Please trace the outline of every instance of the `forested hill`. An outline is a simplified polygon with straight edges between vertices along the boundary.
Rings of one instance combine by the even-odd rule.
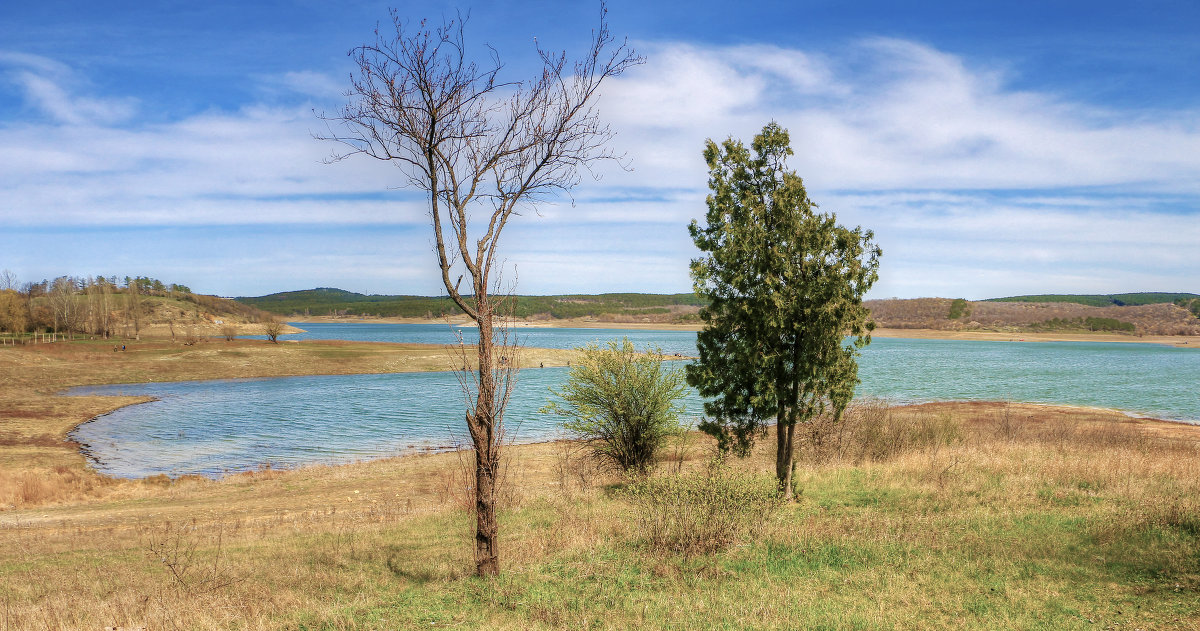
[[[1200,299],[1200,295],[1188,293],[1143,292],[1145,293],[1133,293],[1102,295],[1090,295],[1086,294],[1076,295],[1049,294],[1041,295],[1026,295],[987,299],[988,302],[1062,303],[1074,303],[1097,307],[1120,306],[1133,306],[1154,304],[1171,303],[1186,307],[1186,303],[1190,303]]]
[[[1125,334],[1200,335],[1200,295],[1187,293],[1132,293],[1109,295],[1047,295],[1010,297],[984,301],[938,298],[872,300],[865,302],[878,326],[886,328],[1029,331],[1102,331]],[[592,295],[515,296],[515,317],[526,320],[592,318],[599,321],[664,323],[697,322],[702,300],[694,294],[653,294],[621,293]],[[240,302],[286,317],[378,317],[433,318],[460,313],[448,297],[367,295],[330,288],[321,288],[236,299]]]
[[[309,290],[284,292],[258,297],[238,297],[236,301],[284,316],[358,316],[419,318],[458,314],[459,310],[448,297],[435,297],[400,295],[366,295],[333,288],[318,288]],[[667,294],[614,293],[593,295],[515,296],[515,317],[524,319],[593,317],[617,320],[626,319],[666,321],[694,318],[702,303],[695,294]]]

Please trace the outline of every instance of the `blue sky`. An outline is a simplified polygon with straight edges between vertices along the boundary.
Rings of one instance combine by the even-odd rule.
[[[927,3],[751,2],[610,2],[610,26],[644,54],[648,62],[607,85],[600,102],[600,114],[618,132],[612,147],[629,158],[633,171],[602,167],[598,182],[587,178],[572,194],[512,223],[503,238],[507,274],[519,293],[688,292],[687,260],[697,255],[685,226],[704,212],[706,174],[700,152],[705,138],[750,137],[772,119],[789,129],[796,154],[790,164],[805,180],[811,197],[844,223],[872,228],[884,252],[880,278],[870,297],[985,297],[1029,293],[1200,292],[1200,6],[1190,2],[963,2]],[[326,285],[369,293],[441,294],[423,199],[401,188],[393,168],[365,159],[326,165],[320,160],[335,148],[311,138],[322,128],[313,111],[335,111],[350,77],[347,50],[370,39],[375,23],[388,19],[386,2],[11,2],[0,5],[0,265],[25,282],[63,275],[148,275],[218,295],[254,295]],[[468,43],[496,47],[511,79],[533,74],[533,38],[547,48],[580,50],[597,20],[597,2],[409,2],[398,8],[402,17],[435,20],[469,8]]]

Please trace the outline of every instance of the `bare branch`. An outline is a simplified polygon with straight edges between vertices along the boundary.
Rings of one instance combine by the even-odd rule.
[[[508,307],[505,298],[491,297],[499,238],[513,214],[573,188],[579,181],[579,170],[596,161],[615,158],[605,147],[613,132],[601,122],[593,106],[601,84],[643,61],[624,41],[617,47],[606,23],[606,10],[602,4],[600,20],[587,53],[570,65],[566,54],[537,49],[543,68],[529,81],[502,81],[500,56],[491,46],[482,65],[472,60],[465,45],[463,15],[437,26],[405,24],[393,10],[389,29],[377,27],[373,43],[354,48],[349,54],[355,65],[345,106],[333,115],[320,114],[329,133],[317,137],[340,145],[329,162],[360,154],[396,165],[405,186],[426,192],[439,269],[448,295],[480,327],[474,380],[462,384],[475,400],[465,416],[476,454],[477,530],[476,571],[482,575],[499,571],[495,549],[494,478],[499,462],[498,444],[505,407],[515,375],[515,358],[505,341],[503,315]],[[470,294],[459,293],[462,276],[470,278]],[[454,274],[458,265],[466,269],[463,275]]]

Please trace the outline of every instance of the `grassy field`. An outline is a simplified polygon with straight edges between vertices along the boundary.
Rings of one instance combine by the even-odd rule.
[[[51,396],[61,386],[106,380],[272,374],[329,366],[328,372],[437,365],[431,346],[220,343],[182,349],[165,344],[121,355],[83,343],[39,351],[0,350],[3,475],[11,481],[34,471],[41,486],[27,495],[0,500],[0,629],[99,629],[109,626],[156,629],[628,628],[843,629],[899,628],[1200,629],[1200,433],[1197,428],[1084,409],[1010,404],[961,403],[892,408],[879,404],[859,406],[846,423],[819,431],[802,452],[799,501],[769,514],[758,534],[713,554],[682,555],[648,546],[648,526],[621,478],[602,472],[570,442],[509,448],[502,519],[502,577],[489,582],[470,577],[469,461],[461,454],[430,454],[338,466],[234,475],[219,481],[195,478],[118,481],[91,474],[69,445],[56,444],[72,421],[121,402]],[[665,454],[656,476],[704,467],[713,453],[711,443],[694,435]],[[731,466],[754,474],[774,467],[767,449]]]

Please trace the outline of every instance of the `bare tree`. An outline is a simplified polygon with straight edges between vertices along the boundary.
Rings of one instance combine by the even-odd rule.
[[[264,333],[272,343],[277,343],[278,336],[282,333],[284,326],[283,322],[275,318],[270,318],[263,323]]]
[[[16,336],[25,331],[27,324],[26,310],[20,293],[14,289],[0,289],[0,331],[8,332]]]
[[[499,572],[495,502],[503,407],[503,375],[493,337],[498,304],[490,292],[500,273],[493,275],[500,235],[511,217],[556,194],[568,191],[579,182],[579,172],[595,160],[615,157],[604,147],[613,134],[600,120],[593,105],[602,82],[643,61],[624,42],[615,46],[601,4],[601,18],[586,55],[569,67],[565,53],[555,54],[537,47],[543,66],[541,72],[529,81],[504,82],[498,77],[502,67],[495,49],[481,66],[468,57],[463,34],[464,19],[448,20],[439,27],[405,25],[393,10],[391,29],[376,29],[374,42],[350,51],[356,65],[346,106],[335,115],[321,117],[331,124],[329,133],[318,138],[342,142],[349,149],[333,155],[331,161],[361,154],[396,165],[405,185],[426,192],[442,281],[453,302],[478,325],[479,338],[472,388],[475,400],[465,416],[475,452],[476,573],[485,577]],[[470,293],[459,289],[466,277]]]
[[[127,328],[132,327],[134,339],[140,340],[140,331],[144,306],[144,301],[142,297],[138,282],[134,279],[127,277],[125,278],[124,301],[124,315]],[[130,337],[127,332],[125,337]]]
[[[114,287],[114,283],[102,276],[97,276],[94,280],[89,278],[86,284],[85,294],[87,299],[88,318],[92,333],[104,339],[108,339],[112,332],[112,311],[111,298]]]
[[[50,297],[54,318],[55,333],[57,334],[60,324],[64,331],[73,337],[73,332],[82,330],[80,319],[81,311],[76,300],[76,280],[70,277],[64,276],[55,279],[52,286]]]

